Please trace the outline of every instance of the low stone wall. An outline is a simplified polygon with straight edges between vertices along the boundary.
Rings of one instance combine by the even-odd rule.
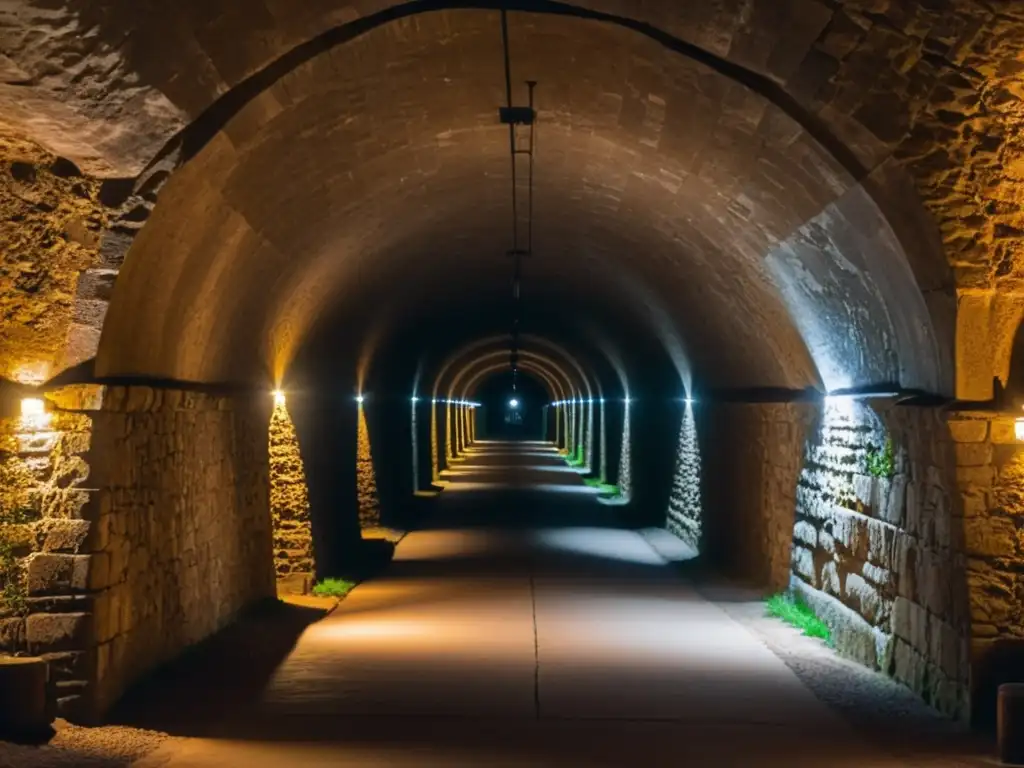
[[[141,676],[224,626],[247,605],[275,594],[268,488],[268,438],[269,404],[262,398],[230,397],[140,387],[108,389],[101,410],[93,414],[94,432],[89,458],[95,491],[91,506],[92,525],[90,586],[95,596],[93,625],[96,659],[95,706],[101,713]]]
[[[969,710],[969,683],[967,587],[956,485],[956,448],[942,411],[900,406],[879,412],[860,402],[841,401],[825,405],[808,439],[797,489],[793,552],[792,590],[801,594],[830,626],[838,652],[894,677],[944,713],[963,718]]]
[[[723,565],[734,575],[747,579],[771,593],[788,588],[794,520],[795,492],[802,462],[805,433],[814,409],[806,404],[719,403],[698,406],[698,433],[704,465],[703,504],[706,531],[703,546],[712,560]]]

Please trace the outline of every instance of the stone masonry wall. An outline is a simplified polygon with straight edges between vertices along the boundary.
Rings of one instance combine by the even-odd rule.
[[[735,575],[748,579],[767,591],[778,592],[788,587],[793,529],[796,484],[801,465],[803,440],[811,414],[810,406],[793,404],[720,403],[698,406],[698,432],[704,466],[705,547],[710,557]]]
[[[275,570],[278,582],[278,591],[305,593],[314,572],[313,550],[309,501],[304,469],[296,432],[285,403],[275,404],[271,417],[269,432],[270,505],[273,524]]]
[[[101,411],[95,413],[93,444],[89,457],[95,491],[91,511],[93,522],[91,586],[95,595],[94,639],[96,644],[97,710],[102,712],[142,675],[223,627],[247,605],[275,594],[268,488],[268,407],[265,396],[221,396],[143,387],[109,388]]]
[[[29,142],[0,132],[0,219],[4,224],[0,229],[0,376],[23,383],[41,383],[60,371],[65,361],[65,344],[73,319],[80,274],[97,263],[101,240],[111,212],[100,203],[100,183],[84,176],[71,162],[58,158]],[[108,293],[112,283],[104,273],[96,273],[93,290]]]
[[[1024,522],[1024,453],[1014,435],[1014,417],[1003,414],[961,411],[950,414],[949,428],[956,445],[957,471],[971,615],[971,679],[972,719],[979,723],[992,722],[994,715],[998,684],[1024,680],[1024,575],[1020,566],[1024,559],[1024,539],[1020,533]]]
[[[956,483],[956,449],[942,412],[935,409],[900,407],[876,410],[866,404],[847,400],[825,404],[808,439],[797,491],[792,561],[792,586],[830,626],[837,651],[896,678],[942,712],[965,718],[969,709],[969,683],[967,587]]]
[[[696,420],[691,406],[686,406],[682,416],[666,519],[666,528],[695,550],[699,552],[703,528],[703,510],[701,504],[701,460],[697,437]]]
[[[37,655],[47,660],[59,715],[76,718],[87,709],[87,694],[94,668],[88,640],[93,601],[89,591],[89,558],[86,554],[90,524],[85,518],[89,493],[85,486],[90,471],[83,457],[90,447],[91,419],[79,409],[98,394],[95,388],[73,387],[51,395],[48,413],[30,418],[10,415],[0,421],[0,654]],[[4,396],[5,412],[16,412],[20,398]]]

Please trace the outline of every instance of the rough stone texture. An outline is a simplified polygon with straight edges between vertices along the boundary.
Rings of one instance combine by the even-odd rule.
[[[272,413],[269,432],[270,507],[273,523],[273,538],[275,569],[278,581],[287,580],[290,584],[314,573],[313,548],[308,494],[304,469],[294,426],[284,404],[276,404]]]
[[[680,538],[697,552],[701,546],[704,513],[701,503],[701,459],[699,449],[696,422],[692,406],[686,405],[681,422],[667,517],[666,528]]]
[[[963,537],[954,503],[957,453],[942,413],[926,408],[893,408],[877,412],[863,403],[842,400],[826,403],[808,439],[797,491],[792,568],[792,589],[801,593],[830,626],[838,651],[896,678],[942,712],[964,719],[969,714],[968,601]],[[891,474],[872,475],[868,466],[868,453],[883,451],[887,440],[892,440],[894,460]]]
[[[619,495],[622,500],[628,501],[633,496],[633,464],[632,451],[631,408],[628,401],[623,409],[622,435],[617,476],[617,484],[619,491]]]
[[[92,426],[90,416],[64,409],[88,396],[95,398],[99,388],[72,387],[50,393],[47,416],[30,418],[12,417],[0,420],[0,548],[6,543],[17,560],[17,571],[0,574],[5,597],[0,599],[0,653],[41,655],[48,660],[58,698],[56,702],[60,714],[74,717],[83,711],[84,693],[93,672],[86,651],[91,641],[90,557],[86,554],[91,527],[84,514],[89,500],[89,467],[83,457],[89,449]],[[12,603],[11,594],[21,594]]]
[[[268,440],[269,405],[265,395],[224,396],[142,387],[113,387],[108,389],[101,411],[93,413],[92,483],[98,490],[89,511],[93,521],[91,586],[95,595],[96,711],[102,712],[138,677],[224,626],[248,604],[275,594],[269,497]]]
[[[377,489],[375,469],[373,463],[371,441],[364,408],[360,406],[359,410],[356,454],[357,468],[356,480],[357,484],[357,507],[360,526],[364,531],[378,529],[381,525],[379,493]],[[448,445],[452,444],[449,438]]]
[[[1000,683],[1018,681],[1024,657],[1024,583],[1021,579],[1020,564],[1024,551],[1020,530],[1024,506],[1024,455],[1014,435],[1014,416],[985,412],[957,411],[950,415],[950,431],[957,439],[957,478],[962,516],[955,521],[962,530],[970,599],[971,631],[972,696],[977,719],[983,722],[990,719],[995,711],[996,689]]]
[[[73,165],[24,140],[0,132],[0,376],[25,383],[42,383],[63,368],[65,344],[74,313],[74,300],[81,272],[97,263],[99,245],[109,213],[97,200],[99,184],[82,175]]]
[[[810,406],[793,404],[719,404],[700,405],[700,424],[698,430],[704,467],[704,496],[706,548],[711,556],[738,575],[772,593],[788,587],[791,549],[800,543],[794,539],[794,509],[797,478],[800,471],[803,441],[810,415]]]

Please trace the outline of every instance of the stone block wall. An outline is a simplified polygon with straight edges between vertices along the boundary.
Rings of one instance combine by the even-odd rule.
[[[972,715],[976,721],[987,722],[993,718],[998,684],[1024,680],[1024,574],[1020,571],[1024,556],[1024,539],[1021,534],[1024,517],[1024,451],[1014,435],[1014,416],[993,413],[961,411],[949,414],[949,431],[955,443],[959,500],[966,564],[971,624],[970,644]]]
[[[83,413],[58,410],[36,417],[9,416],[0,420],[0,654],[33,655],[47,659],[59,714],[74,718],[86,708],[88,687],[95,669],[89,652],[93,599],[90,593],[88,543],[90,525],[87,519],[89,466],[82,457],[90,448],[91,418]],[[52,396],[58,404],[74,407],[89,399],[88,388],[70,388]],[[12,397],[8,411],[16,410],[18,402]]]
[[[792,586],[830,626],[837,651],[894,677],[939,710],[959,718],[969,712],[968,604],[959,499],[956,493],[956,458],[959,453],[941,410],[898,406],[878,411],[861,402],[841,401],[824,405],[808,438],[797,490],[792,561]],[[891,462],[885,459],[886,445],[891,445]]]
[[[101,410],[93,413],[94,431],[90,459],[93,487],[90,585],[95,601],[92,632],[96,648],[96,709],[102,713],[133,681],[224,626],[249,604],[275,595],[269,502],[268,438],[269,406],[264,396],[222,396],[144,387],[109,387]]]
[[[699,552],[703,531],[703,511],[701,503],[701,460],[697,437],[696,421],[692,406],[685,407],[681,421],[666,522],[666,528],[695,550]]]
[[[699,440],[704,466],[704,549],[712,560],[734,575],[747,579],[771,593],[788,588],[794,519],[795,491],[801,466],[805,434],[814,409],[805,404],[743,403],[717,403],[697,406]]]
[[[364,409],[361,405],[359,411],[357,431],[357,451],[356,455],[357,467],[357,495],[358,515],[360,526],[363,530],[372,530],[379,529],[381,525],[380,498],[378,493],[369,430]],[[453,447],[449,445],[447,450],[451,451]]]
[[[274,560],[279,592],[304,592],[314,572],[312,537],[308,491],[297,435],[286,406],[283,402],[275,405],[270,420],[269,437],[270,505],[273,524]]]

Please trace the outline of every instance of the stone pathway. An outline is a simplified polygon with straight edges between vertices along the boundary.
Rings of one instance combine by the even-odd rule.
[[[201,738],[169,739],[135,764],[141,768],[213,768],[223,766],[643,766],[982,766],[977,749],[929,715],[934,740],[900,746],[850,716],[834,686],[858,678],[824,647],[761,615],[759,604],[730,594],[713,601],[678,576],[668,544],[649,532],[625,531],[549,447],[484,445],[454,472],[429,525],[404,537],[386,574],[360,586],[323,620],[309,625],[258,697],[204,728]],[[892,689],[860,689],[858,707],[891,703]]]

